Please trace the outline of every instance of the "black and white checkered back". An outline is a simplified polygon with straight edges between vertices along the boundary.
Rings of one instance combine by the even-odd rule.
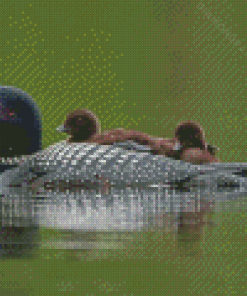
[[[183,180],[188,177],[199,176],[207,174],[211,180],[215,175],[231,173],[232,166],[230,167],[219,165],[220,171],[216,165],[194,165],[162,156],[151,155],[148,151],[144,151],[136,144],[135,149],[129,150],[123,149],[123,144],[107,145],[102,145],[83,143],[79,143],[67,144],[65,140],[58,143],[53,145],[45,149],[21,160],[18,167],[8,172],[8,179],[12,182],[27,180],[32,177],[32,174],[43,174],[47,180],[57,181],[60,180],[89,180],[93,181],[98,179],[99,176],[103,176],[114,184],[131,183],[157,183],[161,182],[165,183],[179,180]]]

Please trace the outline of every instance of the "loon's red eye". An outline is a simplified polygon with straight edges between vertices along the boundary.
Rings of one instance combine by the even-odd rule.
[[[9,108],[6,108],[6,111],[5,111],[8,116],[15,116],[15,111]]]

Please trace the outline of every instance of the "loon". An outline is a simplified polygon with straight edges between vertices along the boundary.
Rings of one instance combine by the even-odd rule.
[[[221,186],[228,182],[234,185],[246,184],[246,178],[237,176],[234,176],[234,172],[238,172],[247,168],[247,163],[218,163],[211,165],[195,165],[182,161],[159,155],[154,155],[150,154],[148,148],[132,142],[118,143],[111,145],[103,145],[84,143],[73,143],[69,145],[63,140],[31,155],[17,158],[0,159],[0,163],[16,164],[17,167],[5,173],[2,179],[2,186],[7,186],[7,184],[22,184],[22,186],[29,186],[29,182],[37,175],[44,182],[52,182],[55,184],[64,181],[87,181],[98,182],[100,175],[108,179],[110,183],[116,186],[133,183],[146,184],[171,184],[175,182],[188,181],[192,178],[194,183],[210,186],[214,184]]]
[[[105,178],[112,184],[118,186],[124,184],[138,183],[141,184],[154,184],[161,183],[170,185],[176,182],[181,182],[188,181],[192,178],[197,178],[197,183],[207,183],[217,179],[217,185],[220,179],[224,183],[227,174],[230,181],[234,184],[239,184],[240,178],[232,175],[233,171],[243,172],[244,167],[246,170],[246,164],[230,164],[226,172],[224,165],[217,168],[218,163],[211,165],[196,165],[180,160],[173,159],[162,155],[151,155],[151,149],[147,146],[143,146],[134,142],[130,141],[123,143],[116,143],[112,145],[99,145],[95,143],[86,142],[62,141],[50,146],[44,150],[41,150],[41,122],[38,110],[32,98],[20,90],[12,87],[1,87],[1,101],[2,106],[1,121],[8,121],[11,126],[17,123],[21,128],[22,132],[26,132],[26,137],[27,141],[24,141],[24,149],[17,151],[17,147],[21,146],[18,141],[12,154],[8,153],[4,154],[3,148],[0,163],[1,167],[11,167],[13,169],[5,173],[0,182],[0,186],[15,185],[28,186],[35,178],[45,182],[60,182],[61,180],[98,182],[101,177]],[[70,113],[67,119],[68,127],[73,127],[71,120],[77,115],[82,115],[86,112],[84,109]],[[91,132],[96,132],[100,127],[94,115],[88,112],[89,118],[93,124]],[[12,137],[14,142],[16,137]],[[232,180],[234,177],[237,181]]]

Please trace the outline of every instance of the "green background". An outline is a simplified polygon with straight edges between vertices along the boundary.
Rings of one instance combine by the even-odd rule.
[[[55,128],[64,121],[67,112],[79,108],[89,108],[99,116],[103,130],[120,127],[137,130],[159,136],[171,137],[177,123],[188,119],[200,122],[205,128],[207,141],[220,147],[219,158],[225,162],[245,162],[246,132],[246,76],[245,72],[247,52],[246,46],[246,3],[242,1],[206,1],[202,2],[189,0],[180,1],[122,0],[70,0],[50,1],[2,0],[0,4],[0,84],[18,87],[31,95],[38,102],[43,118],[43,148],[66,137],[56,133]],[[20,295],[54,295],[58,294],[73,295],[165,295],[163,291],[168,291],[167,295],[242,295],[246,289],[243,278],[246,271],[243,245],[246,245],[245,212],[235,216],[230,212],[224,216],[222,225],[207,239],[203,257],[195,259],[178,257],[170,238],[164,237],[164,247],[154,246],[155,239],[151,239],[151,245],[136,257],[110,260],[97,259],[92,262],[68,262],[59,258],[59,250],[51,254],[45,249],[46,259],[39,258],[33,261],[12,260],[1,262],[1,291]],[[230,41],[226,34],[235,35],[235,41]]]
[[[39,104],[43,117],[43,148],[66,137],[55,132],[56,126],[63,122],[68,111],[78,108],[88,108],[97,113],[101,120],[103,129],[122,127],[129,129],[135,129],[155,135],[171,137],[177,123],[189,119],[199,121],[205,128],[207,140],[221,148],[219,156],[222,161],[237,162],[245,161],[246,133],[246,78],[244,70],[246,63],[247,51],[244,38],[245,34],[244,2],[222,1],[209,1],[205,2],[191,1],[162,1],[140,0],[112,1],[108,0],[52,1],[43,0],[35,1],[11,1],[1,1],[1,25],[0,76],[1,84],[17,86],[30,94]],[[235,42],[229,40],[226,35],[235,36]],[[214,17],[218,22],[218,26],[211,21]],[[209,10],[213,16],[208,17]]]

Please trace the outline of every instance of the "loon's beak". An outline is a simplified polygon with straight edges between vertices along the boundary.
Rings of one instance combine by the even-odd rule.
[[[57,131],[61,133],[69,133],[70,129],[65,127],[64,124],[61,125],[56,128],[56,132]]]

